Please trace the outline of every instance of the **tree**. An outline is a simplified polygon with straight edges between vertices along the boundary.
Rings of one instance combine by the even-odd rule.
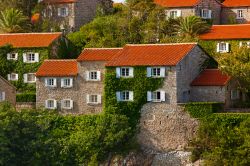
[[[28,17],[24,16],[22,12],[16,9],[12,8],[10,9],[6,9],[6,10],[1,12],[0,15],[0,32],[3,33],[10,33],[23,32],[27,32],[29,29]]]

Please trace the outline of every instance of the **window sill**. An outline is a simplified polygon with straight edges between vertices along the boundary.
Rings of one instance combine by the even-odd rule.
[[[73,88],[73,86],[61,86],[61,88],[68,89]]]

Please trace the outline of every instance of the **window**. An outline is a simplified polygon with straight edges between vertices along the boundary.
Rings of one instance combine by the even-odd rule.
[[[235,18],[239,19],[242,19],[243,17],[243,10],[237,10],[237,17]]]
[[[18,53],[8,53],[7,56],[7,60],[18,60]]]
[[[5,101],[5,92],[0,92],[0,102]]]
[[[180,17],[181,15],[181,10],[171,10],[169,14],[169,17],[174,18]]]
[[[166,69],[165,67],[147,67],[147,77],[165,77],[165,73]]]
[[[58,16],[60,16],[64,17],[68,16],[68,8],[64,7],[62,8],[58,8]]]
[[[71,78],[62,78],[61,81],[61,87],[65,88],[69,88],[73,86],[73,79]]]
[[[50,109],[56,109],[57,107],[57,101],[52,99],[48,99],[50,100],[46,100],[45,104],[45,108]]]
[[[222,43],[218,43],[217,46],[217,52],[224,53],[229,52],[229,43],[228,43],[220,42]]]
[[[246,42],[244,41],[243,43],[243,41],[239,43],[239,46],[242,47],[248,47],[249,49],[250,46],[250,42]]]
[[[12,74],[8,74],[8,80],[13,81],[17,81],[18,79],[18,74],[14,73],[10,73]]]
[[[118,78],[123,77],[127,78],[125,77],[133,77],[134,76],[133,71],[133,67],[123,67],[121,68],[117,67],[116,70],[116,77]]]
[[[158,102],[166,101],[165,100],[165,96],[166,96],[164,91],[153,91],[155,92],[148,91],[147,94],[147,101]]]
[[[124,91],[120,92],[116,92],[117,101],[133,101],[133,92],[131,91]]]
[[[100,81],[101,79],[101,75],[100,71],[87,71],[86,74],[86,80],[93,81]]]
[[[101,102],[101,95],[87,95],[87,103],[92,104],[100,104]]]
[[[24,83],[35,83],[36,82],[36,78],[35,73],[28,73],[23,75],[24,81]]]
[[[46,87],[56,87],[57,83],[56,85],[57,82],[56,78],[47,78],[46,77],[45,82]]]
[[[211,19],[211,15],[212,11],[207,9],[202,9],[201,13],[201,17],[205,19]]]
[[[236,100],[239,99],[239,90],[231,90],[231,98],[232,100]]]
[[[61,105],[63,109],[72,109],[73,107],[73,100],[69,99],[65,99],[61,101]]]
[[[23,62],[28,63],[32,63],[39,62],[39,54],[37,53],[26,53],[28,54],[24,53],[23,56]]]

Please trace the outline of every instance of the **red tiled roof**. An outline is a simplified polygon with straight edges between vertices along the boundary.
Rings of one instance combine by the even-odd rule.
[[[158,5],[165,7],[189,7],[194,6],[201,0],[154,0],[154,2]]]
[[[236,24],[234,25],[214,25],[212,26],[210,31],[199,36],[200,39],[205,40],[213,40],[234,39],[250,39],[250,24]]]
[[[40,47],[48,47],[51,43],[62,35],[62,33],[58,33],[60,32],[56,33],[20,33],[4,34],[0,34],[0,46],[7,45],[5,44],[9,44],[13,45],[13,47],[17,48],[21,48]]]
[[[77,1],[78,0],[43,0],[42,3],[54,3],[52,4],[61,3],[73,3]]]
[[[108,62],[106,66],[159,66],[163,65],[168,66],[173,66],[177,65],[179,61],[189,53],[197,44],[195,43],[187,43],[185,44],[151,44],[126,45],[120,53],[115,56],[112,60]]]
[[[68,60],[64,59],[66,60],[45,60],[41,66],[39,68],[36,74],[36,76],[40,77],[51,76],[57,77],[68,76],[76,76],[78,72],[77,61],[75,60]]]
[[[193,86],[223,86],[227,84],[230,79],[230,76],[227,75],[222,73],[219,69],[206,69],[190,84]]]
[[[222,4],[224,5],[222,6],[229,7],[245,7],[250,6],[250,0],[225,0]]]
[[[78,61],[108,61],[112,59],[114,55],[115,55],[121,51],[123,49],[121,48],[85,48],[80,55],[77,60]]]

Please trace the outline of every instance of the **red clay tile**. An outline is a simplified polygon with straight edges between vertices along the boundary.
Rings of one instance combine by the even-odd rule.
[[[198,4],[199,0],[154,0],[155,3],[161,6],[166,7],[187,7],[196,6],[194,5]]]
[[[225,0],[222,4],[224,5],[222,6],[229,7],[246,7],[250,6],[250,0]]]

